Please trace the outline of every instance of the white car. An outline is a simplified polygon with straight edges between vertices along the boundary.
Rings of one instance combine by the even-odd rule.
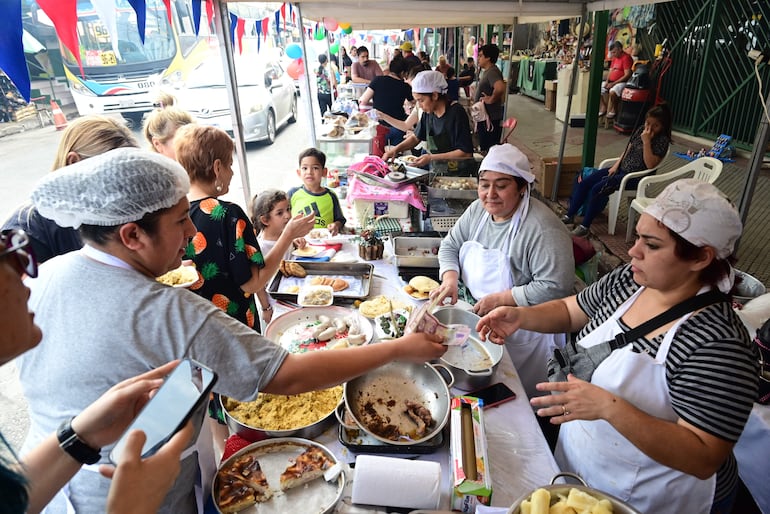
[[[287,123],[294,123],[297,119],[297,99],[293,82],[277,60],[241,62],[236,66],[236,73],[243,129],[243,137],[246,142],[265,141],[270,145],[275,141],[277,129]],[[184,88],[178,90],[173,93],[177,98],[179,107],[186,110],[201,123],[218,127],[226,131],[232,136],[234,119],[231,115],[223,68],[219,61],[214,60],[203,63],[190,74]]]

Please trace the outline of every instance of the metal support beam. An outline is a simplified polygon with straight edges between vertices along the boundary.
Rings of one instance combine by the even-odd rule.
[[[565,149],[566,139],[569,128],[569,124],[572,101],[579,70],[579,60],[582,47],[585,23],[587,16],[587,7],[584,2],[579,26],[578,43],[576,46],[570,77],[568,91],[566,111],[564,119],[556,170],[550,199],[556,202],[560,183],[562,162]]]
[[[314,117],[311,87],[310,80],[310,69],[308,65],[308,54],[306,46],[306,37],[301,5],[302,4],[298,3],[294,5],[297,10],[299,27],[301,36],[301,45],[303,57],[303,62],[305,71],[304,76],[304,80],[306,87],[306,94],[302,95],[310,124],[311,147],[317,147],[317,138],[315,121]]]
[[[586,117],[583,145],[583,167],[589,167],[594,165],[598,124],[598,114],[601,91],[601,83],[603,79],[603,68],[607,45],[607,32],[609,17],[609,11],[602,11],[594,13],[593,42],[591,57]]]
[[[237,80],[235,70],[233,47],[230,37],[230,19],[225,0],[217,0],[214,4],[214,23],[219,45],[222,64],[227,68],[224,76],[233,122],[232,126],[234,135],[237,160],[244,194],[245,203],[247,206],[252,199],[243,131],[243,126],[239,98],[237,91]]]
[[[738,206],[741,221],[745,226],[752,198],[761,169],[763,164],[765,152],[770,138],[770,121],[765,114],[768,110],[764,110],[761,115],[759,127],[757,131],[753,147],[750,163],[748,169],[748,175],[742,191]],[[767,96],[766,103],[766,109],[770,109],[770,95]],[[740,239],[736,244],[734,253],[737,251]]]

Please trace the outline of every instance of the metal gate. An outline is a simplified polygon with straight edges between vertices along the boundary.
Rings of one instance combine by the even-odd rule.
[[[761,99],[753,61],[748,56],[749,50],[755,49],[770,54],[770,2],[762,0],[677,0],[656,5],[656,24],[652,27],[650,36],[659,42],[667,38],[673,61],[671,68],[664,77],[661,89],[663,98],[673,107],[675,130],[713,140],[722,133],[732,136],[736,147],[751,148],[765,100],[770,89],[770,64],[760,64],[758,70],[762,84]]]

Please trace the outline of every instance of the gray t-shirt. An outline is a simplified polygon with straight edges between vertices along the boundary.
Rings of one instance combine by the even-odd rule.
[[[41,344],[17,359],[23,389],[29,404],[31,426],[23,451],[28,451],[57,428],[61,421],[75,415],[115,384],[175,359],[190,357],[212,368],[220,376],[214,391],[241,400],[251,400],[273,377],[287,355],[286,351],[228,315],[208,301],[185,289],[169,287],[137,272],[97,262],[76,251],[47,261],[40,269],[39,277],[25,281],[32,291],[29,303],[44,334]],[[110,481],[93,471],[81,470],[70,483],[71,498],[78,512],[104,512]],[[197,460],[193,456],[183,460],[181,473],[160,511],[174,514],[195,512],[193,489],[197,473]],[[102,462],[106,462],[110,448],[104,448]],[[61,513],[62,503],[57,503],[52,511]]]
[[[574,261],[571,238],[565,227],[554,213],[540,201],[530,197],[529,212],[506,250],[503,246],[508,237],[510,221],[493,222],[490,217],[482,227],[476,240],[486,248],[497,248],[508,255],[515,285],[511,293],[519,306],[533,305],[570,295],[574,285]],[[440,267],[439,276],[448,270],[460,271],[459,252],[463,243],[472,240],[486,213],[480,201],[476,200],[465,211],[442,242],[438,254]]]
[[[482,93],[492,97],[495,83],[499,81],[503,81],[503,77],[499,68],[493,64],[490,68],[481,71],[475,96],[475,101],[479,101],[481,97]],[[504,113],[504,109],[503,98],[499,102],[492,104],[486,104],[486,108],[488,115],[491,120],[502,120]]]

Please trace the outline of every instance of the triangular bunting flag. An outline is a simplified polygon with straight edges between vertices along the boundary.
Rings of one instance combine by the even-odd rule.
[[[262,28],[262,34],[263,38],[267,39],[268,32],[269,26],[269,17],[266,17],[261,20]]]
[[[279,9],[278,11],[276,11],[274,15],[275,19],[276,32],[280,37],[280,16],[281,14]]]
[[[147,9],[146,7],[145,0],[127,0],[136,13],[137,21],[137,26],[140,38],[143,45],[145,41],[146,13]]]
[[[78,63],[80,68],[81,76],[84,76],[78,41],[77,30],[78,29],[76,0],[39,0],[37,3],[53,23],[60,41],[72,54]]]
[[[31,88],[30,79],[22,42],[23,32],[21,17],[21,2],[7,2],[4,15],[0,19],[0,67],[15,85],[24,98],[29,102]]]
[[[194,28],[196,36],[199,34],[201,14],[201,1],[192,1],[192,7]]]
[[[238,44],[239,54],[242,54],[243,50],[242,42],[243,36],[245,32],[245,19],[237,18],[236,27],[237,40]]]

